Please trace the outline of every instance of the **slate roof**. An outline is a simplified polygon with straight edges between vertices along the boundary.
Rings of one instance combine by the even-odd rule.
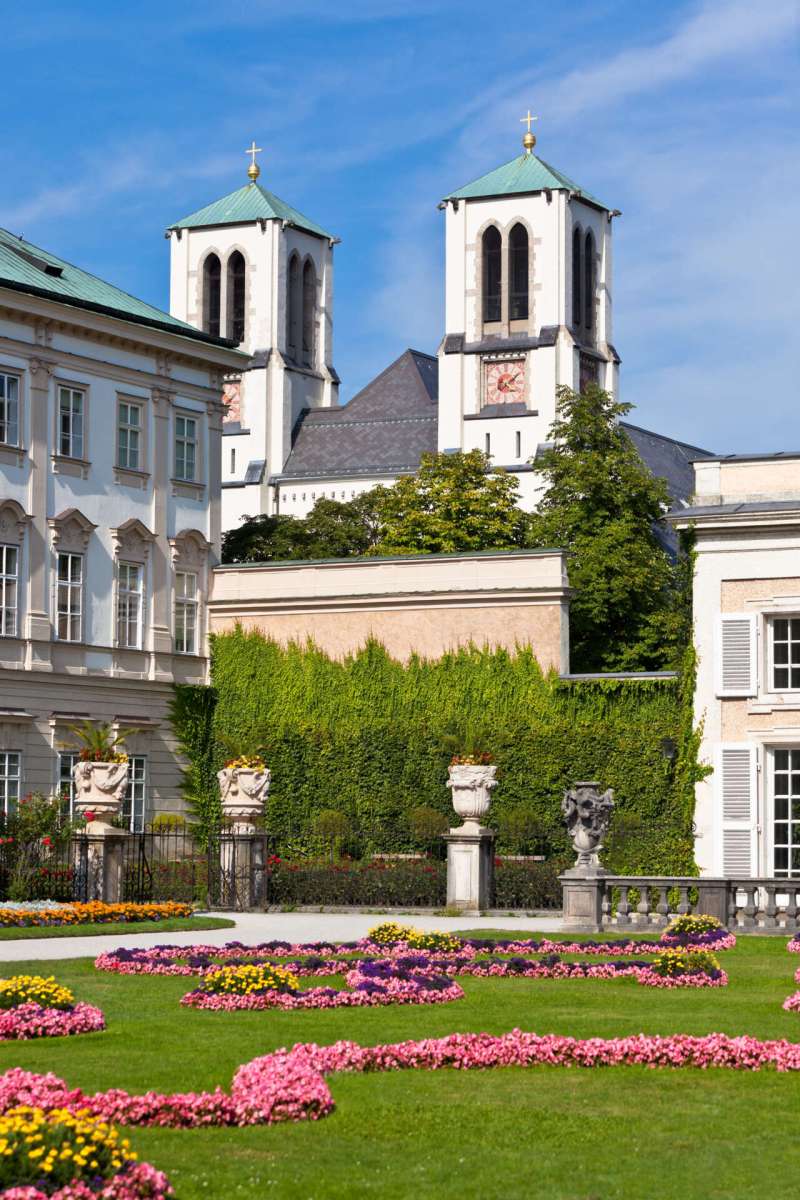
[[[693,461],[718,457],[698,447],[641,428],[626,422],[619,422],[633,443],[640,457],[652,474],[665,480],[673,504],[686,504],[694,493],[694,478]]]
[[[305,410],[295,428],[292,448],[279,480],[311,478],[375,475],[416,471],[423,452],[435,452],[437,447],[438,383],[438,362],[434,357],[408,349],[348,403],[341,407]]]
[[[519,156],[449,194],[445,199],[471,199],[525,193],[534,193],[546,190],[568,190],[591,204],[607,210],[607,206],[582,188],[562,172],[531,153]]]
[[[324,238],[332,237],[316,223],[255,182],[252,182],[213,202],[171,225],[169,229],[191,228],[250,223],[260,220],[278,219],[298,228]]]
[[[6,230],[0,228],[0,286],[48,298],[89,310],[103,313],[212,344],[233,347],[235,343],[209,335],[109,283]]]

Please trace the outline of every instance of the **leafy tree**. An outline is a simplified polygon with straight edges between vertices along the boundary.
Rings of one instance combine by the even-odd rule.
[[[439,553],[517,548],[524,544],[527,517],[518,506],[516,479],[504,471],[491,471],[488,457],[478,450],[448,454],[423,454],[417,474],[401,478],[381,495],[379,505],[380,539],[375,552],[380,554]]]
[[[305,519],[282,515],[248,517],[240,527],[230,530],[223,536],[222,562],[235,563],[239,562],[344,557],[368,553],[376,544],[378,537],[378,498],[383,489],[375,488],[345,503],[321,497]]]
[[[658,539],[657,528],[670,501],[665,483],[651,475],[618,422],[633,406],[619,402],[594,384],[579,393],[563,387],[558,391],[557,414],[550,435],[552,443],[540,462],[546,485],[537,513],[530,518],[529,544],[567,549],[569,580],[575,591],[571,606],[570,631],[572,669],[577,671],[655,669],[676,666],[686,642],[690,571],[684,559],[675,564]]]

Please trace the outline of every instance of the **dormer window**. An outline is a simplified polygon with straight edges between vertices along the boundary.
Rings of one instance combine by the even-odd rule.
[[[509,320],[525,320],[529,316],[529,246],[528,233],[523,225],[517,223],[511,230],[509,241]]]
[[[482,242],[483,268],[483,322],[499,322],[501,318],[502,256],[500,232],[495,226],[491,226],[484,232]]]

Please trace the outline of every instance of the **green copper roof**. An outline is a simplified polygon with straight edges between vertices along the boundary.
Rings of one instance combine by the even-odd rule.
[[[212,203],[168,227],[174,229],[249,223],[259,220],[278,219],[318,236],[328,238],[332,236],[311,220],[263,188],[257,182],[253,182]]]
[[[467,199],[525,193],[532,193],[548,189],[566,189],[592,204],[605,208],[604,204],[562,173],[533,154],[523,154],[445,197],[445,199]]]
[[[0,288],[6,287],[95,311],[218,345],[233,345],[229,341],[210,336],[136,297],[5,230],[0,227]]]

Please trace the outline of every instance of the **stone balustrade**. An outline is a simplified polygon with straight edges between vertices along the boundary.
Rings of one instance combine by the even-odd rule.
[[[800,930],[800,879],[786,880],[773,878],[648,876],[620,876],[601,874],[577,878],[562,875],[566,927],[573,930],[597,931],[609,929],[660,929],[675,916],[693,912],[713,915],[732,931],[754,933],[793,933]]]

